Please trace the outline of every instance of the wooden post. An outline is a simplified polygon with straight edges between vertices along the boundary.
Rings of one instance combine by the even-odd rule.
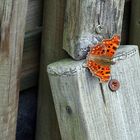
[[[32,31],[25,34],[24,43],[23,53],[22,68],[21,75],[20,86],[20,90],[24,90],[32,87],[37,85],[38,83],[39,64],[40,51],[41,41],[41,29],[43,28],[39,28],[37,29],[36,29]]]
[[[24,38],[24,34],[25,22],[26,18],[27,4],[28,0],[1,0],[0,3],[0,139],[3,140],[15,140],[16,127],[17,111],[18,105],[19,85],[20,73],[20,69],[22,58],[23,42]]]
[[[112,74],[111,79],[117,79],[120,83],[120,88],[115,92],[111,92],[108,86],[108,83],[104,84],[99,84],[99,80],[95,77],[93,77],[87,69],[83,67],[84,60],[80,61],[76,61],[69,59],[59,61],[49,65],[48,70],[54,101],[58,119],[62,140],[133,140],[140,139],[140,102],[140,73],[139,69],[140,65],[139,55],[137,46],[131,46],[121,46],[116,56],[116,60],[120,60],[116,64],[112,66]]]
[[[49,82],[47,73],[46,72],[46,66],[51,63],[58,60],[66,57],[66,53],[62,50],[63,34],[63,28],[64,10],[65,0],[45,0],[44,3],[44,12],[43,31],[42,44],[41,55],[40,74],[39,86],[38,103],[37,121],[36,136],[36,140],[59,140],[61,139],[58,125],[55,111]]]
[[[65,1],[63,0],[58,1],[56,0],[47,0],[44,4],[44,23],[42,44],[41,57],[40,80],[40,84],[38,102],[38,108],[37,127],[36,140],[47,140],[45,139],[52,140],[56,140],[60,139],[55,113],[52,96],[51,95],[48,77],[46,73],[46,65],[47,65],[57,60],[65,57],[65,55],[63,51],[62,52],[63,29],[63,23],[64,9]],[[90,24],[94,22],[94,19],[100,22],[98,25],[99,29],[97,27],[95,32],[99,32],[97,36],[99,39],[104,37],[107,36],[107,37],[115,33],[120,33],[121,31],[121,27],[123,11],[124,0],[109,0],[109,2],[99,0],[94,0],[92,0],[94,4],[91,4],[91,0],[86,0],[85,2],[81,1],[77,1],[79,2],[72,0],[66,2],[66,7],[70,2],[71,11],[69,9],[69,11],[73,13],[71,17],[77,16],[82,17],[78,25],[74,26],[76,25],[70,26],[72,27],[72,31],[79,31],[82,27],[87,29],[82,31],[88,33],[90,30]],[[83,54],[78,57],[78,49],[79,49],[76,44],[77,42],[71,45],[69,41],[71,41],[71,38],[67,37],[68,41],[67,45],[69,46],[69,50],[73,46],[72,50],[75,50],[73,54],[69,53],[74,58],[78,60],[82,58]],[[106,28],[103,28],[103,32],[101,31],[99,30],[107,24],[103,25],[102,23],[106,23],[107,22],[108,23],[107,28],[111,31],[106,33]],[[81,35],[81,31],[80,31],[73,36],[74,39],[79,37]],[[88,23],[89,20],[89,24],[83,24],[83,19],[86,15],[88,19],[84,23]],[[108,16],[105,16],[105,22],[103,17],[104,15],[104,11],[106,14],[109,9]],[[76,5],[80,10],[76,8],[75,9],[77,10],[73,11],[72,7]],[[90,36],[86,34],[85,36],[91,40]],[[96,1],[97,5],[96,6],[99,6],[98,8],[95,8],[95,3],[95,1]],[[83,6],[87,6],[87,9],[89,9],[89,12],[87,12],[85,7]],[[95,16],[97,11],[98,13],[99,11],[99,15],[94,17]],[[67,21],[67,16],[65,16],[65,22],[68,22]],[[78,12],[82,10],[82,8],[85,8],[81,13]],[[103,6],[103,10],[99,9],[100,5],[102,8]],[[70,22],[68,21],[69,24],[74,19],[70,19]],[[66,37],[64,30],[64,41]],[[84,4],[88,3],[89,1],[89,6]],[[91,26],[93,27],[96,25],[94,24],[92,25]],[[110,13],[110,8],[113,11],[111,12]],[[115,25],[113,26],[109,26],[113,24]],[[90,17],[93,17],[91,19],[90,21]],[[112,15],[112,12],[113,12],[114,15]],[[100,20],[100,16],[102,17]],[[78,21],[77,19],[74,21]],[[92,30],[90,33],[94,31]],[[65,46],[65,42],[64,44],[63,46]],[[74,49],[74,45],[76,48]],[[119,24],[115,24],[118,23],[119,21]],[[71,5],[72,2],[73,5]],[[85,27],[88,26],[88,28]],[[82,15],[85,14],[84,16]],[[114,27],[115,29],[112,28]],[[85,31],[88,30],[87,32]]]
[[[78,0],[80,1],[72,0],[67,0],[66,6],[64,30],[63,43],[63,47],[69,54],[71,56],[75,59],[78,60],[85,58],[86,55],[88,50],[88,46],[92,44],[96,44],[97,42],[101,41],[101,39],[108,37],[112,37],[113,34],[121,34],[122,26],[123,13],[124,9],[124,4],[125,0]]]
[[[140,1],[138,0],[132,0],[131,3],[131,13],[130,26],[129,41],[129,43],[133,44],[131,43],[138,45],[140,48],[140,38],[139,40],[140,32]]]

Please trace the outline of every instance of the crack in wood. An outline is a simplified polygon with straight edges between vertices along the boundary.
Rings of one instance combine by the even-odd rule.
[[[100,85],[101,92],[103,101],[106,106],[106,100],[105,99],[103,87],[102,83],[99,83]]]

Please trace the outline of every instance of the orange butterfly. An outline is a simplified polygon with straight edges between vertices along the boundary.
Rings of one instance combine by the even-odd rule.
[[[116,51],[119,46],[120,42],[120,37],[119,35],[115,35],[110,39],[104,39],[101,43],[95,44],[97,45],[92,46],[87,56],[86,68],[87,67],[88,67],[91,73],[100,79],[100,82],[108,82],[110,78],[111,65],[114,64],[113,60],[112,60],[114,55]]]

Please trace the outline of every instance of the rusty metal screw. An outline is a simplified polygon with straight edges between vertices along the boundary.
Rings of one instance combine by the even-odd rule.
[[[120,84],[118,80],[114,79],[112,79],[111,81],[110,79],[109,86],[110,90],[114,92],[115,91],[116,91],[120,88]]]

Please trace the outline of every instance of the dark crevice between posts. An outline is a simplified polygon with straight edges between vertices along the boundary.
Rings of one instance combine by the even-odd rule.
[[[106,106],[106,100],[105,99],[103,87],[102,83],[99,83],[100,85],[101,92],[103,101]]]

